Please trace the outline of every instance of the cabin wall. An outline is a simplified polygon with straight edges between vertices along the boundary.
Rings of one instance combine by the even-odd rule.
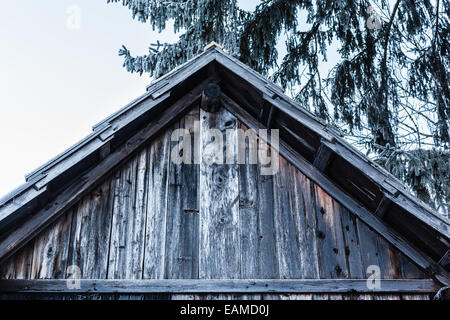
[[[16,294],[12,295],[0,294],[0,300],[78,300],[432,300],[433,296],[428,294],[337,294],[70,294],[32,294]]]
[[[92,192],[86,196],[47,229],[0,266],[0,279],[22,279],[67,278],[69,266],[78,266],[81,278],[92,279],[292,279],[321,279],[368,278],[368,266],[379,265],[382,279],[427,278],[413,263],[316,185],[282,157],[279,170],[275,175],[261,175],[261,166],[253,164],[208,165],[204,156],[200,164],[174,164],[172,157],[184,157],[189,153],[193,156],[195,148],[201,148],[204,155],[212,154],[211,137],[205,135],[208,129],[220,128],[224,141],[232,139],[232,154],[235,158],[239,152],[236,135],[225,136],[225,129],[246,128],[224,109],[214,115],[195,108],[109,176]],[[196,141],[192,138],[191,150],[185,150],[176,142],[170,140],[174,129],[187,127],[193,135],[195,121],[199,121],[200,140]]]

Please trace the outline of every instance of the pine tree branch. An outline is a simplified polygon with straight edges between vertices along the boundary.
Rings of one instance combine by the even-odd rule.
[[[387,57],[388,48],[390,33],[394,19],[398,9],[401,0],[397,0],[396,2],[387,27],[384,37],[384,51],[382,63],[382,72],[386,69]]]
[[[436,19],[435,26],[435,32],[433,40],[433,44],[432,45],[433,51],[435,51],[437,39],[438,38],[438,34],[439,18],[439,12],[440,0],[437,0],[436,8],[436,12],[435,19]]]
[[[384,50],[382,66],[385,68],[386,67],[387,59],[388,44],[389,40],[390,33],[393,23],[395,17],[400,3],[400,0],[397,0],[396,2],[387,27],[384,38],[385,47]]]

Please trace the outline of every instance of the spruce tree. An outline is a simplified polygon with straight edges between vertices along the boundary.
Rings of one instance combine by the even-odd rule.
[[[449,18],[450,4],[449,0],[355,0],[339,1],[317,0],[261,0],[253,12],[242,10],[236,0],[176,0],[172,1],[144,0],[108,0],[108,2],[120,2],[131,11],[133,18],[145,23],[150,23],[154,30],[163,31],[172,20],[174,32],[181,32],[177,43],[158,42],[149,44],[149,53],[144,56],[133,56],[125,46],[118,52],[124,59],[124,65],[129,72],[146,73],[156,78],[203,51],[204,46],[213,41],[221,43],[226,51],[279,84],[295,99],[318,116],[341,129],[349,141],[403,181],[421,199],[448,216],[450,197],[450,137],[449,133],[450,101]],[[320,67],[327,59],[327,53],[332,46],[337,47],[339,60],[327,75],[321,74]],[[277,45],[283,35],[288,54],[279,58]]]

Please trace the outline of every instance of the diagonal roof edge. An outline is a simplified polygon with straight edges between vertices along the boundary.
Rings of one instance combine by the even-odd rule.
[[[328,146],[334,146],[334,152],[345,152],[353,161],[357,161],[360,166],[364,166],[368,171],[364,171],[373,180],[392,193],[398,191],[400,194],[399,199],[403,202],[403,206],[409,209],[415,209],[406,202],[411,201],[417,206],[425,211],[429,216],[433,220],[437,218],[439,222],[426,219],[427,224],[431,223],[434,227],[438,227],[444,226],[447,232],[446,236],[450,238],[450,219],[438,213],[428,205],[413,195],[407,190],[402,182],[385,169],[367,157],[348,142],[342,138],[341,134],[338,129],[327,124],[308,110],[285,94],[281,88],[237,59],[227,54],[216,47],[215,50],[221,54],[216,58],[219,63],[237,73],[241,73],[232,66],[237,66],[247,73],[252,75],[261,82],[259,88],[262,92],[271,93],[275,93],[275,98],[266,97],[270,103],[281,109],[297,119],[303,115],[308,117],[312,122],[305,125],[319,134],[326,140]],[[382,181],[376,181],[375,175],[377,172],[386,178]],[[423,217],[412,212],[418,218],[422,220]],[[233,63],[233,65],[227,64],[226,59]],[[289,106],[293,107],[290,111],[287,107]],[[305,119],[303,116],[300,121]]]
[[[354,148],[340,136],[339,132],[326,124],[287,96],[282,89],[263,76],[236,59],[217,48],[212,48],[187,62],[157,80],[147,88],[147,92],[132,102],[94,126],[91,134],[58,156],[37,169],[27,176],[27,182],[15,190],[0,201],[0,227],[12,225],[7,221],[23,213],[22,209],[31,212],[31,203],[43,195],[48,203],[54,201],[47,199],[56,183],[48,184],[51,180],[64,176],[71,185],[77,182],[74,177],[67,179],[67,172],[82,172],[75,165],[81,162],[85,164],[91,155],[102,150],[114,136],[118,129],[123,128],[130,123],[134,125],[141,120],[150,120],[143,115],[153,108],[169,100],[171,93],[178,99],[179,95],[183,95],[187,89],[186,84],[188,79],[194,79],[198,80],[198,76],[192,77],[197,71],[213,62],[223,66],[228,72],[233,73],[244,80],[262,96],[265,101],[310,129],[321,138],[321,142],[325,144],[377,184],[385,194],[394,194],[392,200],[412,215],[418,218],[421,225],[429,226],[433,231],[433,237],[437,232],[440,238],[449,239],[450,222],[410,194],[398,180]],[[125,129],[120,132],[131,133]],[[384,222],[379,221],[385,228]]]
[[[147,108],[154,106],[167,98],[166,94],[174,87],[188,78],[199,69],[214,61],[240,76],[250,83],[265,95],[265,99],[275,106],[301,122],[317,133],[337,152],[345,152],[346,156],[356,162],[365,169],[364,173],[385,189],[398,190],[400,194],[398,198],[400,203],[409,210],[415,216],[449,238],[449,232],[450,220],[436,212],[427,205],[409,193],[400,181],[384,169],[369,159],[343,139],[335,128],[329,126],[320,119],[286,95],[281,88],[237,59],[230,56],[220,49],[215,47],[197,56],[158,79],[147,88],[147,92],[94,126],[91,134],[62,153],[26,176],[26,183],[0,199],[0,209],[4,204],[18,196],[26,190],[34,187],[34,183],[50,179],[47,175],[55,176],[65,168],[52,171],[57,165],[66,159],[73,157],[78,151],[91,145],[92,150],[102,147],[105,139],[102,135],[108,136],[114,132],[112,124],[121,121],[122,126],[134,118],[127,115],[145,101],[151,99],[152,103]],[[382,174],[383,180],[381,181],[374,175]],[[42,190],[38,187],[36,193]],[[138,117],[141,113],[133,116]],[[0,211],[0,221],[2,216]]]
[[[109,124],[124,114],[137,105],[137,104],[150,97],[155,99],[161,96],[161,90],[167,91],[176,85],[185,78],[191,75],[195,69],[192,70],[182,77],[180,77],[168,85],[168,80],[176,76],[194,63],[197,67],[201,67],[214,60],[212,49],[199,55],[179,66],[167,74],[157,79],[151,85],[147,86],[147,92],[104,119],[93,126],[93,132],[83,139],[49,161],[24,176],[27,182],[46,170],[59,161],[65,158],[88,142],[101,134]],[[2,202],[0,199],[0,206]]]

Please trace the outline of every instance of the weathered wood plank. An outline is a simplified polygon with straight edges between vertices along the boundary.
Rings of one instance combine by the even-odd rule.
[[[257,178],[258,170],[257,165],[252,164],[250,165],[240,165],[239,168],[240,197],[239,204],[239,212],[240,230],[247,230],[241,234],[241,258],[242,264],[240,277],[244,279],[253,278],[260,278],[260,258],[261,252],[260,241],[260,237],[265,237],[259,232],[259,225],[258,198],[256,186],[258,177]]]
[[[200,240],[199,275],[200,279],[223,278],[236,278],[240,276],[241,261],[240,256],[239,203],[239,190],[238,167],[236,160],[238,143],[236,129],[237,119],[223,108],[216,113],[209,113],[200,109],[200,141],[202,157],[200,167]],[[227,154],[231,155],[233,159],[226,159]],[[231,129],[229,134],[225,134],[227,129]]]
[[[112,215],[112,208],[115,180],[110,178],[105,180],[102,184],[91,192],[91,194],[85,196],[73,209],[73,216],[70,234],[70,239],[69,248],[67,254],[67,267],[72,266],[79,267],[82,277],[87,278],[95,278],[106,279]]]
[[[136,262],[135,276],[138,278],[143,278],[144,268],[145,240],[146,235],[147,213],[148,189],[149,172],[148,163],[148,147],[140,152],[138,156],[137,167],[136,188],[136,192],[134,208],[135,212],[135,219],[133,229],[136,234],[132,237],[133,247],[133,251],[130,253],[135,256],[135,260],[139,262],[139,266]],[[131,232],[129,227],[129,232]]]
[[[184,294],[195,293],[218,293],[222,294],[233,293],[384,293],[406,293],[410,294],[417,293],[433,293],[439,289],[438,285],[431,280],[382,280],[379,289],[369,289],[365,279],[301,279],[279,280],[273,279],[251,280],[205,280],[183,279],[147,280],[117,280],[81,279],[81,289],[69,289],[65,279],[53,280],[41,279],[39,280],[0,280],[0,293],[36,293],[40,292],[47,293],[76,293],[80,294],[89,293],[125,293],[129,294],[152,293],[180,293]]]
[[[319,256],[319,262],[320,278],[344,278],[348,277],[348,271],[345,256],[345,248],[340,213],[339,208],[339,204],[326,193],[322,188],[315,186],[316,211],[317,223],[318,250]]]
[[[88,241],[84,250],[87,252],[87,261],[84,272],[86,278],[106,278],[107,274],[108,256],[110,248],[110,239],[112,224],[115,183],[115,179],[109,178],[102,183],[97,189],[95,189],[90,198],[91,203],[91,207],[89,223],[89,232]]]
[[[15,255],[11,257],[6,261],[0,265],[0,279],[31,279],[32,264],[33,260],[34,246],[34,241],[27,246],[23,248]]]
[[[264,279],[277,279],[280,277],[276,247],[276,236],[274,214],[275,207],[274,204],[274,192],[273,194],[274,179],[274,175],[262,175],[261,170],[261,165],[258,165],[257,186],[257,191],[258,223],[258,237],[259,267],[259,276]],[[261,143],[260,147],[264,146],[269,150],[269,145]],[[244,259],[242,263],[246,263]]]
[[[82,234],[82,228],[87,226],[86,220],[88,217],[88,213],[85,214],[85,209],[89,202],[87,199],[89,197],[85,197],[77,203],[73,208],[73,217],[71,226],[70,237],[70,241],[68,255],[67,259],[68,261],[68,265],[74,266],[79,269],[82,278],[84,265],[86,258],[86,242],[87,238],[83,243]]]
[[[164,278],[165,254],[166,229],[167,203],[168,177],[170,149],[170,132],[166,132],[153,141],[151,146],[148,151],[149,154],[148,159],[149,176],[148,185],[147,216],[146,221],[144,262],[143,279],[160,279]]]
[[[365,277],[365,272],[363,268],[361,253],[361,247],[359,242],[358,233],[356,225],[357,218],[349,213],[350,212],[346,209],[342,207],[340,208],[341,214],[341,218],[344,237],[345,247],[345,255],[349,273],[349,277],[353,279],[360,279]]]
[[[297,232],[298,228],[298,223],[297,218],[299,213],[295,205],[296,197],[294,190],[293,174],[293,169],[285,159],[281,158],[280,161],[279,171],[275,176],[274,190],[275,208],[274,217],[275,221],[276,239],[280,279],[301,278],[301,269],[302,263],[300,255],[301,249]]]
[[[361,251],[361,255],[364,273],[366,278],[373,275],[374,270],[369,271],[368,267],[375,266],[380,268],[381,275],[380,275],[382,279],[392,279],[393,270],[393,266],[389,258],[389,253],[388,249],[385,244],[383,245],[384,240],[380,239],[378,235],[373,231],[364,223],[358,219],[357,222],[357,227],[359,240]]]
[[[77,242],[73,243],[78,256],[81,257],[81,263],[77,264],[77,260],[72,260],[71,265],[78,265],[84,278],[107,278],[108,255],[110,248],[110,238],[113,215],[113,205],[115,181],[112,179],[107,179],[88,196],[85,197],[84,204],[84,211],[79,211],[79,215],[76,216],[76,220],[80,227],[79,232],[76,237],[72,233],[72,241],[76,239]]]
[[[386,267],[387,271],[385,273],[389,275],[388,278],[393,279],[402,279],[402,272],[399,258],[400,254],[397,249],[377,234],[378,236],[378,241],[380,250],[387,253],[382,256],[381,259]]]
[[[116,191],[114,195],[114,210],[111,234],[111,239],[108,266],[108,278],[117,279],[138,279],[142,278],[143,249],[143,241],[145,226],[145,211],[141,204],[137,203],[137,189],[138,171],[142,176],[139,182],[142,189],[145,184],[146,166],[146,152],[144,151],[127,163],[121,170],[120,182],[116,187]],[[143,189],[139,196],[142,201],[143,198]],[[139,168],[138,161],[141,167]]]
[[[37,279],[65,278],[66,274],[68,252],[69,248],[70,233],[72,220],[73,211],[68,212],[51,226],[39,237],[34,240],[34,251],[32,255],[33,259],[30,278]]]
[[[244,148],[238,150],[239,154],[243,151],[244,155],[238,154],[245,160],[245,164],[239,164],[239,216],[240,230],[247,230],[241,234],[241,258],[242,264],[240,277],[244,279],[253,278],[260,278],[260,261],[261,251],[260,242],[262,236],[259,231],[259,217],[258,186],[258,164],[250,164],[250,152],[251,142],[249,138]],[[238,128],[246,132],[246,127],[239,123]]]
[[[313,186],[310,180],[305,177],[301,172],[295,169],[294,173],[295,179],[294,189],[296,196],[296,204],[298,215],[298,228],[297,233],[299,238],[301,262],[301,278],[306,279],[314,279],[319,278],[319,267],[317,243],[315,201],[313,190]]]
[[[199,120],[200,113],[198,107],[194,107],[183,119],[181,119],[175,129],[188,130],[189,136],[184,132],[179,131],[184,137],[172,137],[181,139],[172,142],[171,151],[171,158],[169,166],[169,173],[167,207],[167,222],[166,231],[167,235],[165,245],[165,278],[172,279],[184,278],[187,279],[194,279],[198,278],[199,236],[199,206],[198,202],[199,196],[199,165],[193,163],[194,157],[194,150],[198,147],[193,144],[199,142],[194,139],[195,122]],[[188,140],[190,136],[190,144],[186,143]],[[175,163],[179,161],[182,163]]]
[[[113,216],[109,254],[108,263],[108,273],[107,277],[110,279],[126,279],[133,274],[133,257],[128,255],[128,247],[134,245],[128,242],[128,234],[127,226],[128,222],[133,223],[127,219],[129,214],[133,215],[132,204],[134,201],[134,186],[133,175],[136,171],[136,158],[128,162],[116,173],[117,175],[114,195]]]

